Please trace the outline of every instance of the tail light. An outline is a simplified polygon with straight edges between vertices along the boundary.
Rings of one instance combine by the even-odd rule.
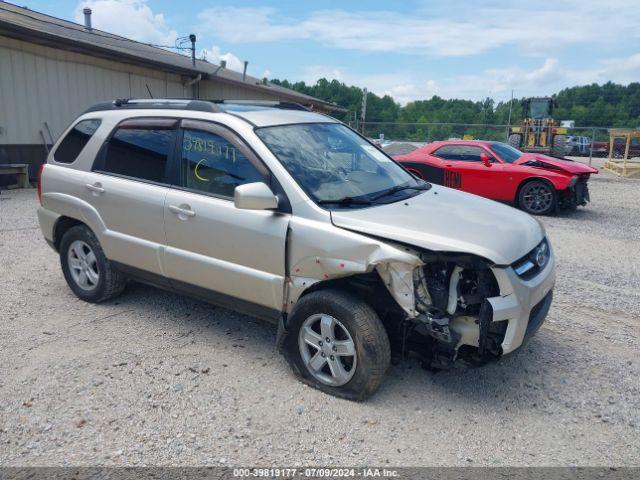
[[[37,178],[37,190],[38,200],[41,207],[42,205],[42,176],[44,168],[46,164],[43,163],[39,168]]]

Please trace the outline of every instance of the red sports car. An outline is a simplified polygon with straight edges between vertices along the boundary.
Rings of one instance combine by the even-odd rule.
[[[580,205],[585,205],[589,200],[587,181],[592,173],[599,173],[597,169],[578,162],[563,160],[535,153],[524,153],[504,143],[498,142],[474,141],[446,141],[430,143],[408,154],[393,157],[415,175],[428,181],[500,201],[512,202],[517,206],[528,213],[540,215],[548,214],[560,208],[574,208]]]

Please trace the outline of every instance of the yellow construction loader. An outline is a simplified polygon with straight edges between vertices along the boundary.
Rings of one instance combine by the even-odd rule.
[[[567,145],[567,129],[559,126],[552,116],[553,110],[557,105],[554,98],[549,97],[534,97],[525,99],[522,103],[524,117],[520,125],[509,127],[508,143],[515,148],[528,152],[540,153],[559,158],[564,158]]]

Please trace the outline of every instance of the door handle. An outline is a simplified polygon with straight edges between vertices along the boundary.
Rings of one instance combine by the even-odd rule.
[[[97,194],[101,194],[105,192],[105,190],[100,182],[95,182],[94,184],[86,183],[86,188],[93,193]]]
[[[171,212],[178,215],[178,216],[193,217],[196,215],[195,211],[191,210],[189,206],[187,205],[177,206],[173,205],[169,205],[168,208]]]

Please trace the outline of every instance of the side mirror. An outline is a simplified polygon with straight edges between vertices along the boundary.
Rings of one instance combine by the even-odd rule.
[[[234,204],[236,208],[250,210],[265,210],[276,209],[278,206],[278,198],[265,183],[261,182],[252,183],[238,186],[234,189]]]
[[[491,159],[488,154],[484,153],[480,153],[480,158],[486,167],[490,167],[492,166],[491,161]]]

